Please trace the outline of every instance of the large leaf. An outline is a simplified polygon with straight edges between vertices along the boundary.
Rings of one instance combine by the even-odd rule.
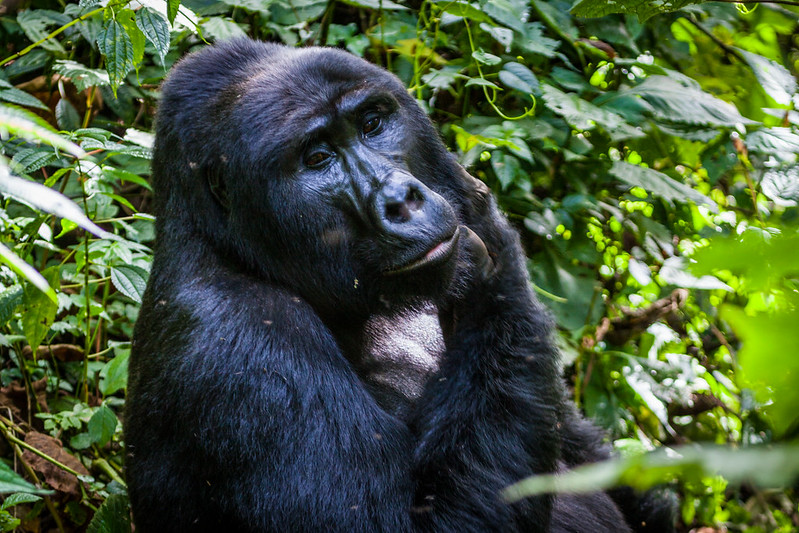
[[[389,0],[342,0],[343,3],[358,7],[378,10],[382,9],[389,10],[405,10],[409,8]]]
[[[104,367],[104,375],[101,373],[102,378],[99,386],[102,393],[107,396],[119,390],[123,389],[127,386],[130,350],[118,350],[116,356]]]
[[[99,50],[106,58],[106,68],[114,94],[116,95],[116,90],[134,65],[134,48],[133,43],[124,26],[113,18],[105,21],[104,26],[97,36],[97,42]]]
[[[158,53],[162,63],[169,49],[170,43],[170,34],[168,22],[161,14],[147,7],[144,7],[136,12],[136,24],[147,38],[153,45]]]
[[[767,155],[778,155],[783,159],[789,161],[793,161],[797,154],[799,154],[799,136],[789,128],[774,127],[776,128],[766,128],[755,131],[747,135],[745,140],[747,148],[750,152],[758,152]]]
[[[546,83],[543,87],[543,99],[547,107],[564,118],[569,124],[578,130],[592,130],[598,125],[608,133],[612,140],[616,141],[645,136],[643,132],[626,123],[623,118],[615,113],[601,108],[581,98],[577,94],[566,93]]]
[[[88,433],[93,443],[103,446],[109,442],[113,436],[118,423],[118,419],[112,410],[105,405],[101,405],[92,416],[88,423]]]
[[[503,65],[502,69],[499,73],[499,80],[506,86],[517,90],[526,94],[541,94],[541,91],[538,80],[534,73],[524,65],[516,62],[508,62]]]
[[[0,493],[4,494],[21,492],[33,494],[51,494],[52,491],[38,489],[15,472],[4,462],[0,460]]]
[[[767,94],[779,104],[787,106],[791,104],[791,98],[797,91],[797,82],[793,75],[783,66],[762,56],[738,48],[736,49],[742,56],[752,69],[759,82]]]
[[[44,142],[61,149],[77,157],[84,157],[86,153],[81,148],[65,139],[53,131],[51,126],[37,116],[24,110],[8,106],[0,106],[0,134],[11,133],[31,142]]]
[[[5,325],[11,317],[18,305],[22,302],[23,290],[19,284],[0,291],[0,325]]]
[[[111,280],[113,284],[119,291],[138,303],[141,303],[149,274],[145,269],[132,265],[122,265],[111,269]]]
[[[33,355],[37,353],[37,349],[44,339],[54,321],[57,308],[57,303],[37,287],[27,285],[24,289],[24,305],[25,309],[22,318],[22,330],[32,350]],[[57,287],[59,283],[60,272],[58,267],[52,267],[42,273],[50,287]]]
[[[17,21],[31,42],[37,42],[46,38],[49,33],[48,26],[62,26],[72,21],[69,17],[56,11],[41,9],[29,9],[19,13],[17,17]],[[58,40],[54,39],[43,40],[40,46],[46,50],[61,54],[65,54],[65,49]]]
[[[0,166],[0,193],[12,196],[38,209],[72,221],[88,231],[102,238],[116,239],[116,236],[107,232],[92,222],[78,205],[64,195],[37,182],[29,181],[25,179],[10,175],[4,167]]]
[[[722,474],[729,482],[737,484],[748,482],[767,487],[790,485],[799,469],[799,447],[795,445],[775,446],[740,449],[718,446],[687,446],[669,449],[576,467],[569,472],[531,477],[504,489],[502,496],[508,501],[513,502],[538,494],[555,492],[575,494],[591,493],[619,485],[627,485],[641,490],[678,479],[683,479],[700,483],[701,478]]]
[[[136,19],[136,14],[130,9],[123,9],[117,13],[116,20],[124,29],[131,42],[133,50],[133,57],[132,64],[137,70],[143,59],[146,42],[146,37],[137,24]]]
[[[476,6],[468,2],[460,0],[437,0],[435,5],[447,13],[467,19],[479,22],[485,22],[490,23],[491,19],[487,16],[479,6]]]
[[[656,118],[667,123],[674,123],[694,125],[703,125],[719,127],[733,127],[740,124],[753,124],[754,122],[742,116],[734,106],[704,91],[694,82],[684,78],[676,79],[670,76],[650,76],[643,83],[619,93],[639,96],[650,104]]]
[[[658,171],[621,161],[615,161],[610,169],[610,173],[623,182],[633,187],[640,187],[650,193],[671,203],[675,201],[682,203],[688,201],[698,204],[706,205],[714,212],[718,212],[718,207],[713,200],[690,187]]]
[[[741,367],[741,374],[746,384],[757,392],[758,399],[765,404],[765,410],[770,416],[774,428],[781,434],[797,426],[799,419],[797,408],[799,404],[799,389],[796,385],[796,377],[799,373],[799,360],[796,356],[796,347],[799,343],[799,309],[794,309],[772,313],[762,312],[753,316],[736,307],[724,307],[722,317],[730,323],[735,332],[743,340],[743,345],[738,354]],[[799,472],[799,465],[795,465],[792,472]]]
[[[47,111],[50,109],[41,101],[37,98],[21,90],[14,87],[9,83],[3,80],[0,80],[0,100],[26,107],[31,107]]]
[[[778,205],[789,207],[796,206],[799,201],[799,165],[793,165],[769,169],[765,172],[760,183],[762,192]]]
[[[97,511],[88,526],[87,533],[130,533],[131,529],[129,503],[127,496],[122,494],[112,494],[103,503]]]
[[[597,18],[616,13],[637,15],[641,22],[655,15],[676,11],[693,4],[701,3],[705,0],[671,0],[663,2],[654,2],[650,0],[621,0],[610,2],[606,0],[580,0],[571,8],[571,13],[578,17],[591,18]]]
[[[78,91],[83,91],[91,87],[109,85],[110,81],[108,73],[98,69],[91,69],[77,62],[69,60],[57,60],[52,68],[55,72],[70,79]]]
[[[586,325],[595,323],[601,316],[604,305],[602,298],[595,297],[599,288],[598,283],[589,269],[564,260],[553,251],[549,251],[537,255],[530,263],[533,281],[539,289],[545,291],[542,300],[552,311],[561,327],[571,330],[578,330]]]
[[[231,19],[220,17],[210,17],[202,22],[203,33],[211,38],[215,41],[223,41],[238,38],[246,37],[246,31],[238,24]]]
[[[48,282],[37,270],[27,263],[2,243],[0,243],[0,259],[15,271],[21,278],[26,280],[39,290],[43,292],[53,303],[57,302],[57,297],[55,292]]]

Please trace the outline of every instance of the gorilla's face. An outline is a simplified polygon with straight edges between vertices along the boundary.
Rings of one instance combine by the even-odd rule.
[[[459,191],[448,182],[462,180],[457,166],[441,144],[429,122],[396,78],[361,60],[334,50],[286,50],[252,69],[254,74],[223,91],[229,111],[223,121],[238,142],[221,155],[224,196],[234,233],[240,235],[268,276],[296,291],[316,305],[333,311],[357,301],[365,308],[420,297],[434,297],[448,285],[458,253]]]

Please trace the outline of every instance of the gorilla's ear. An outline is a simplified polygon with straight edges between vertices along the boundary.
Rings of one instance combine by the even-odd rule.
[[[229,211],[230,205],[227,193],[225,181],[220,166],[217,164],[211,164],[206,168],[204,173],[212,196],[225,211]]]

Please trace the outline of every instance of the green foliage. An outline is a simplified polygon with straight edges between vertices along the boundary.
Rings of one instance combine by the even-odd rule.
[[[45,474],[34,480],[61,492],[48,506],[30,496],[8,497],[0,510],[0,530],[24,527],[29,516],[48,528],[131,531],[122,477],[122,427],[117,415],[124,402],[132,328],[148,275],[153,237],[149,164],[157,86],[180,55],[211,42],[245,35],[289,44],[339,46],[382,65],[398,75],[435,122],[461,163],[491,187],[523,238],[535,287],[561,327],[561,345],[575,399],[584,411],[608,429],[623,458],[562,477],[526,481],[512,490],[583,490],[622,481],[642,486],[665,481],[679,494],[684,528],[716,527],[737,531],[789,531],[797,529],[797,498],[790,482],[797,476],[797,363],[799,291],[799,95],[799,8],[793,3],[754,6],[678,1],[531,0],[425,1],[417,5],[381,0],[316,1],[262,0],[137,2],[82,0],[78,4],[33,0],[2,15],[5,57],[0,74],[0,260],[0,432],[9,445],[5,460],[26,448],[25,436],[44,431],[62,443],[36,448],[42,460],[74,470],[60,454],[66,447],[91,473],[70,491]],[[33,494],[36,488],[0,461],[0,491]]]

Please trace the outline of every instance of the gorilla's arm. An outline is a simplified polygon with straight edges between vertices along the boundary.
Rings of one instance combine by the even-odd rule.
[[[484,277],[478,268],[463,274],[469,280],[451,304],[449,324],[442,324],[447,346],[438,379],[432,383],[420,401],[416,429],[421,440],[415,452],[417,473],[421,485],[416,504],[433,510],[429,515],[420,514],[419,519],[435,524],[435,529],[454,529],[469,515],[476,519],[463,530],[491,528],[506,529],[511,524],[524,531],[546,531],[549,520],[552,497],[532,498],[512,508],[502,503],[499,494],[504,487],[534,473],[556,471],[559,446],[558,411],[563,395],[556,351],[551,343],[549,318],[532,295],[517,235],[498,212],[493,200],[489,200],[488,213],[474,220],[473,227],[486,243],[495,263],[495,270]]]
[[[383,411],[349,368],[334,339],[310,307],[299,298],[221,269],[192,283],[191,291],[153,290],[141,327],[160,331],[171,338],[189,340],[188,346],[148,337],[136,348],[151,356],[135,370],[137,382],[146,381],[149,394],[138,394],[136,425],[129,429],[135,437],[127,467],[137,481],[130,494],[136,508],[136,527],[142,531],[242,532],[295,531],[409,531],[413,488],[410,476],[412,440],[406,425]],[[180,399],[165,405],[163,398],[170,396]]]

